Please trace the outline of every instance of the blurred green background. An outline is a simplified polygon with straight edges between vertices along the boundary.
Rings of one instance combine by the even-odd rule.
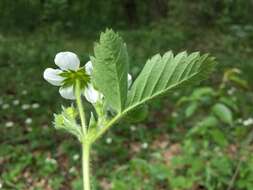
[[[81,0],[0,0],[0,166],[0,189],[9,190],[81,190],[80,149],[78,142],[72,137],[63,132],[55,131],[52,125],[53,113],[61,112],[61,104],[69,106],[70,101],[64,101],[58,94],[58,89],[51,86],[43,80],[42,75],[45,68],[54,66],[53,59],[57,52],[69,50],[77,53],[83,65],[93,53],[93,46],[102,31],[108,28],[112,28],[121,34],[127,44],[130,57],[131,75],[136,76],[148,58],[157,53],[172,50],[176,53],[184,50],[208,52],[217,58],[219,64],[211,77],[198,86],[174,92],[162,100],[154,102],[149,108],[150,112],[147,118],[138,123],[125,121],[112,129],[95,145],[92,153],[93,189],[111,190],[253,190],[253,184],[252,130],[253,120],[253,95],[252,91],[253,71],[253,2],[249,0],[127,0],[111,0],[103,1]]]

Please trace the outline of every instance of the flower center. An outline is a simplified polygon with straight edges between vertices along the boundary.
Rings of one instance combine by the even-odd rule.
[[[75,85],[75,84],[77,80],[80,82],[80,88],[82,89],[86,87],[87,87],[88,83],[90,83],[90,75],[87,74],[84,68],[80,68],[80,69],[76,71],[70,70],[64,71],[59,75],[65,78],[64,79],[62,83],[63,87],[67,87],[70,86]]]

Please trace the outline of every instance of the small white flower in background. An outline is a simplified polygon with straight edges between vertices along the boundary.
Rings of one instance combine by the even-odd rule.
[[[253,118],[248,118],[248,119],[243,121],[243,125],[246,126],[248,126],[253,125]]]
[[[0,189],[2,189],[3,185],[1,181],[0,182]]]
[[[46,163],[56,165],[57,163],[57,161],[55,159],[47,157],[45,161]]]
[[[236,89],[233,87],[231,88],[227,91],[228,95],[233,95],[235,93]]]
[[[22,110],[26,110],[30,108],[30,105],[28,104],[23,104],[21,107]]]
[[[172,117],[177,117],[178,115],[178,113],[176,112],[172,112]]]
[[[64,80],[67,79],[60,74],[62,74],[67,71],[73,71],[78,72],[76,71],[80,70],[85,72],[83,73],[89,77],[92,73],[93,68],[92,65],[91,61],[87,62],[84,69],[80,68],[80,61],[77,55],[71,52],[60,52],[55,56],[54,63],[61,69],[57,69],[47,68],[44,72],[43,76],[45,80],[46,80],[51,84],[55,86],[60,86],[59,92],[62,97],[66,99],[74,100],[75,98],[74,90],[73,85],[65,87],[63,86]],[[88,83],[83,92],[83,93],[87,100],[91,103],[96,103],[96,102],[101,100],[103,96],[101,93],[94,89],[93,85],[90,83]]]
[[[76,172],[76,168],[75,167],[71,167],[69,170],[69,173],[73,173],[72,174]]]
[[[20,93],[23,95],[27,95],[28,94],[27,90],[24,90]]]
[[[73,160],[77,161],[78,159],[79,161],[79,156],[80,158],[79,154],[75,154],[73,157]]]
[[[2,107],[2,109],[7,109],[11,106],[8,104],[3,104]]]
[[[106,138],[106,142],[107,144],[111,144],[112,143],[112,139],[110,138]]]
[[[34,109],[36,109],[40,107],[41,106],[37,103],[33,103],[31,107]]]
[[[240,118],[236,121],[239,123],[243,123],[243,122],[242,118]]]
[[[136,128],[133,124],[130,128],[131,131],[136,131]]]
[[[143,150],[144,149],[147,149],[148,147],[148,143],[146,142],[145,141],[142,145]]]
[[[7,128],[12,127],[14,126],[14,122],[10,121],[9,121],[5,123],[5,125]]]
[[[173,93],[174,96],[179,96],[180,93],[176,91],[176,92]]]
[[[15,106],[19,105],[20,101],[18,100],[13,100],[12,104],[13,102],[13,106],[14,104]]]
[[[32,123],[32,118],[27,118],[25,121],[26,124],[28,125]]]

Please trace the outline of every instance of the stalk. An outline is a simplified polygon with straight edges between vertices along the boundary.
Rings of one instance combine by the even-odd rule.
[[[88,142],[83,141],[82,144],[82,164],[83,180],[83,189],[86,190],[90,190],[90,175],[89,177],[90,173],[89,168],[90,146]]]
[[[85,118],[85,114],[82,103],[81,96],[80,84],[79,80],[76,80],[75,89],[75,93],[76,99],[78,110],[80,117],[81,121],[82,131],[85,137],[87,131],[86,126]]]
[[[89,166],[90,148],[90,144],[88,140],[87,139],[88,134],[87,132],[87,128],[85,120],[85,113],[84,111],[82,102],[81,97],[80,81],[78,80],[77,79],[75,86],[75,94],[77,106],[81,122],[82,131],[83,135],[82,140],[82,164],[83,190],[90,190],[90,185]]]

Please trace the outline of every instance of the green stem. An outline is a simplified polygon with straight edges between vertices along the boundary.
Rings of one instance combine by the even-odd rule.
[[[143,104],[147,101],[153,99],[153,96],[152,98],[146,99],[144,99],[144,100],[130,106],[124,110],[120,113],[119,113],[106,124],[105,125],[100,131],[99,129],[99,131],[93,139],[93,143],[95,141],[103,135],[109,128],[115,124],[126,115],[131,111],[134,110],[134,109],[142,104]]]
[[[75,86],[75,94],[77,105],[78,110],[81,121],[81,125],[83,134],[82,141],[82,164],[83,182],[83,190],[90,190],[90,186],[89,167],[89,162],[90,148],[90,144],[88,141],[87,136],[88,136],[87,132],[87,128],[85,120],[85,113],[84,111],[82,102],[81,97],[80,81],[78,80],[77,79]]]
[[[83,140],[82,145],[82,164],[83,180],[83,190],[90,190],[90,185],[89,168],[89,163],[90,149],[90,145],[87,141]]]
[[[84,135],[85,136],[87,132],[85,118],[85,112],[84,112],[81,98],[80,83],[78,79],[76,82],[75,89],[75,93],[77,105],[81,121],[82,131]]]

